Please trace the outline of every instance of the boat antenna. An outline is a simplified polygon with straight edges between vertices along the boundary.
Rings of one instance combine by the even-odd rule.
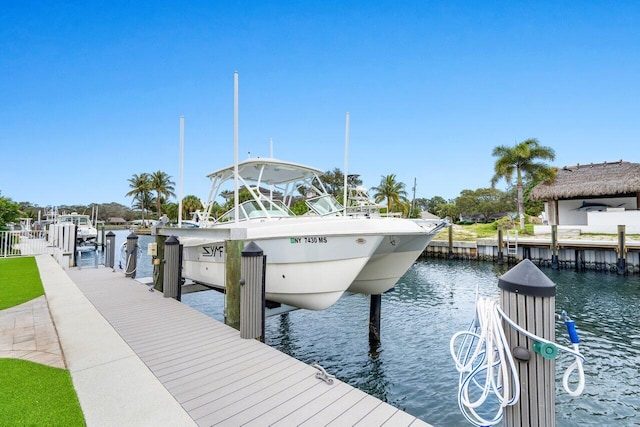
[[[269,138],[270,150],[270,158],[274,159],[273,158],[273,139],[271,138]],[[273,184],[271,184],[270,189],[270,199],[273,199]]]
[[[350,119],[350,115],[348,111],[346,114],[346,120],[345,143],[345,156],[344,179],[344,190],[343,195],[344,215],[346,216],[347,212],[348,196],[347,186],[348,176],[348,155],[349,141]]]
[[[178,206],[178,227],[182,226],[183,192],[183,162],[184,140],[184,116],[180,116],[180,142],[179,165],[179,177]]]
[[[239,222],[239,211],[238,207],[239,203],[238,168],[238,74],[237,70],[234,74],[234,196],[235,200],[234,219],[235,223]]]
[[[411,218],[413,213],[415,209],[415,198],[417,182],[417,178],[415,176],[414,178],[413,193],[413,197],[411,203],[409,213],[409,218]]]

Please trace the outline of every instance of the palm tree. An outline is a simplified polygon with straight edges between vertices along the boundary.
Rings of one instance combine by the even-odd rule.
[[[126,196],[133,196],[133,201],[132,206],[135,205],[141,209],[142,213],[142,220],[144,224],[144,211],[149,205],[151,187],[151,182],[149,174],[145,173],[139,174],[141,175],[135,174],[128,180],[129,185],[132,190],[127,193]]]
[[[373,195],[375,203],[379,203],[386,199],[387,201],[387,214],[391,213],[392,206],[399,206],[408,201],[406,197],[407,194],[404,188],[406,184],[396,181],[396,175],[394,174],[383,176],[382,175],[380,185],[376,187],[372,187],[372,189],[375,193]]]
[[[201,201],[197,196],[193,195],[186,195],[182,200],[182,217],[187,218],[197,210],[202,209],[203,205]]]
[[[555,160],[555,153],[552,148],[540,145],[538,139],[532,138],[519,143],[512,147],[502,146],[498,146],[493,149],[492,155],[498,158],[494,166],[494,175],[490,181],[493,188],[502,177],[510,185],[515,171],[516,174],[518,213],[520,220],[520,228],[524,230],[524,208],[523,185],[523,177],[529,180],[536,180],[544,178],[549,178],[553,176],[553,171],[551,167],[537,160]]]
[[[171,180],[171,176],[162,171],[159,170],[150,175],[151,185],[151,189],[156,192],[156,207],[157,217],[160,218],[161,214],[160,210],[161,208],[161,203],[163,199],[166,200],[171,196],[175,197],[174,188],[175,183]]]

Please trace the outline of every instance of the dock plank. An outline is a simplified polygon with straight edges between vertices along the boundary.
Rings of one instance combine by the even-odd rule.
[[[386,403],[382,403],[373,410],[366,416],[356,423],[355,422],[354,426],[366,427],[377,424],[384,423],[397,413],[400,410]]]
[[[281,359],[276,361],[268,360],[256,362],[251,366],[241,366],[239,370],[234,370],[218,378],[214,384],[209,381],[193,382],[190,384],[191,388],[183,391],[179,394],[185,400],[181,402],[185,408],[195,408],[244,388],[264,379],[282,374],[282,371],[295,365],[291,360]]]
[[[332,420],[331,422],[327,423],[327,426],[334,426],[355,425],[372,412],[383,403],[378,399],[367,394],[365,397]]]
[[[292,386],[305,380],[307,376],[303,373],[304,369],[297,365],[293,365],[285,370],[286,376],[275,383],[272,378],[259,381],[244,388],[235,390],[220,398],[192,410],[188,410],[189,412],[199,424],[208,425],[214,425],[226,421],[233,417],[243,413],[249,413],[245,415],[247,420],[251,419],[257,413],[256,406],[266,400],[273,399],[275,394],[284,391]]]
[[[316,414],[300,424],[300,426],[311,427],[320,426],[324,426],[338,415],[346,411],[351,407],[355,405],[367,396],[367,394],[357,389],[353,389],[348,393],[346,394],[340,399],[330,406],[328,406],[317,412]]]
[[[88,299],[195,421],[200,425],[304,425],[308,426],[325,425],[387,425],[392,426],[429,425],[337,379],[331,386],[315,377],[316,369],[257,341],[240,339],[238,331],[158,292],[149,292],[148,287],[104,268],[69,270],[69,275]]]
[[[313,400],[304,406],[296,408],[275,422],[270,425],[274,426],[287,427],[287,426],[298,425],[306,421],[318,412],[324,409],[342,398],[353,389],[352,387],[338,380],[338,383],[331,387],[324,393]]]

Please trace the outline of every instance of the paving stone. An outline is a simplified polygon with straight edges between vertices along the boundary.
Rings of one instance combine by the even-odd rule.
[[[45,295],[17,306],[0,311],[0,358],[14,358],[28,360],[50,366],[66,369],[56,329],[53,324]]]

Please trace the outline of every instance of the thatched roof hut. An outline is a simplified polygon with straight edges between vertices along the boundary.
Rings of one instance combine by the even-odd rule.
[[[581,198],[591,198],[621,196],[637,196],[640,192],[640,164],[621,161],[620,162],[570,166],[558,169],[554,182],[538,184],[530,193],[530,198],[534,200],[563,200]]]

